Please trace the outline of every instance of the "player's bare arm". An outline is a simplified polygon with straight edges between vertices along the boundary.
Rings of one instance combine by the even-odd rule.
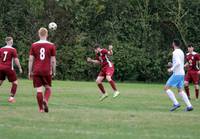
[[[15,58],[14,60],[16,65],[17,65],[21,74],[23,71],[22,69],[18,58]]]
[[[200,70],[200,61],[197,61],[196,64],[197,69]]]
[[[113,55],[113,49],[112,51],[113,47],[112,45],[109,45],[108,51],[108,55],[111,55],[109,56]]]
[[[52,76],[55,76],[56,74],[56,58],[57,57],[53,56],[52,55],[51,60],[52,72]]]
[[[34,56],[32,55],[30,55],[29,58],[29,70],[28,75],[29,79],[31,79],[33,74],[33,68],[32,70],[34,60]]]
[[[198,73],[200,76],[200,69],[199,64],[200,66],[200,61],[198,61],[197,64]]]
[[[87,60],[87,62],[96,64],[100,64],[100,61],[92,59],[88,57]]]

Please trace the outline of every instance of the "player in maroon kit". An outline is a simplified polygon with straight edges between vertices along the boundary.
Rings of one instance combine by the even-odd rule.
[[[56,70],[56,48],[54,44],[48,41],[47,40],[48,36],[48,32],[46,28],[40,28],[38,32],[38,33],[40,40],[32,44],[30,51],[29,62],[29,79],[33,79],[33,86],[36,88],[37,92],[37,96],[36,96],[39,108],[39,112],[47,112],[49,111],[48,106],[48,101],[52,91],[51,92],[51,88],[52,76],[55,76]],[[44,97],[43,95],[43,86],[45,89]]]
[[[199,92],[199,75],[200,71],[199,70],[198,65],[200,61],[200,57],[198,53],[194,52],[194,49],[191,43],[190,45],[189,43],[188,48],[188,52],[186,56],[186,62],[185,67],[187,67],[187,73],[185,77],[185,81],[184,86],[185,84],[185,90],[188,97],[190,99],[189,82],[192,81],[194,85],[195,89],[196,100],[197,98],[198,100]]]
[[[101,66],[101,70],[96,80],[96,82],[103,95],[102,96],[100,99],[100,101],[104,100],[109,95],[106,92],[102,83],[105,77],[109,83],[114,91],[114,95],[113,96],[114,98],[118,96],[120,93],[121,92],[117,91],[115,83],[112,79],[112,77],[114,73],[114,67],[113,63],[109,60],[109,56],[113,55],[113,50],[112,52],[113,46],[111,45],[109,45],[109,50],[105,49],[101,49],[100,45],[98,44],[96,44],[95,47],[96,59],[87,58],[87,61],[91,63],[100,64]]]
[[[11,90],[10,92],[10,96],[8,100],[8,102],[13,103],[16,101],[14,97],[16,95],[17,87],[18,83],[16,74],[13,67],[13,59],[15,63],[18,67],[21,74],[22,73],[22,69],[18,58],[16,49],[12,47],[13,43],[13,38],[11,37],[6,37],[6,39],[5,40],[7,45],[4,47],[0,48],[0,84],[1,86],[6,77],[12,84]]]

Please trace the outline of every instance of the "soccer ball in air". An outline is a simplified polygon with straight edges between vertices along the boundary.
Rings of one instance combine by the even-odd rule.
[[[49,22],[48,28],[51,30],[56,30],[57,28],[57,24],[55,22],[51,22],[50,24]]]

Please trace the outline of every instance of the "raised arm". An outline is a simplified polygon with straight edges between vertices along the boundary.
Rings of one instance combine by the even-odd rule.
[[[96,64],[100,64],[100,61],[99,60],[95,60],[90,58],[87,58],[87,62]]]
[[[108,55],[111,55],[109,56],[113,55],[113,49],[112,51],[113,47],[112,45],[109,45],[108,51]]]

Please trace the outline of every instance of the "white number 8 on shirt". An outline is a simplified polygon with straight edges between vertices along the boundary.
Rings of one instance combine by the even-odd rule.
[[[40,59],[43,60],[45,59],[45,50],[46,49],[42,48],[40,50]]]

